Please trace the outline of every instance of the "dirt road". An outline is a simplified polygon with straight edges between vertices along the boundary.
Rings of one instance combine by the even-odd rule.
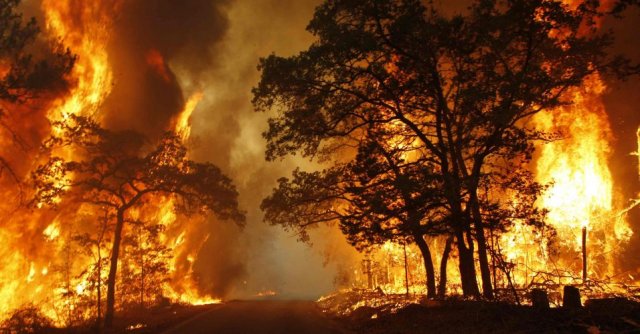
[[[198,334],[210,333],[221,334],[232,333],[242,334],[246,333],[275,334],[303,333],[308,334],[330,334],[349,333],[339,328],[337,324],[326,318],[313,302],[309,301],[233,301],[216,306],[211,310],[201,314],[163,333],[166,334],[175,334],[179,333]]]

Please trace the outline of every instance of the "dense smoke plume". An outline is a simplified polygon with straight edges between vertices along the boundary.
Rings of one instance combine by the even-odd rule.
[[[172,64],[179,64],[187,70],[184,74],[189,81],[200,82],[199,74],[215,65],[217,49],[221,40],[227,31],[228,21],[226,14],[227,1],[179,1],[155,0],[151,1],[127,1],[122,3],[115,18],[114,30],[109,47],[110,58],[115,77],[114,88],[106,104],[108,114],[105,119],[107,126],[114,128],[127,128],[136,130],[151,136],[157,136],[159,131],[163,131],[172,117],[182,109],[184,102],[182,89],[172,69]]]
[[[247,227],[241,233],[234,229],[216,230],[217,237],[208,240],[195,264],[196,268],[213,282],[227,282],[231,284],[232,296],[250,297],[261,291],[273,290],[283,297],[299,297],[312,298],[332,290],[336,261],[325,266],[325,260],[339,254],[344,262],[355,256],[337,229],[318,231],[312,248],[297,242],[295,235],[264,225],[259,205],[262,199],[270,193],[278,178],[289,174],[296,165],[312,167],[308,161],[289,159],[285,161],[269,163],[264,160],[265,143],[260,134],[266,129],[267,115],[254,113],[251,104],[251,87],[258,82],[259,74],[256,68],[258,58],[274,52],[281,55],[294,54],[308,47],[313,37],[304,30],[313,14],[313,10],[319,1],[270,1],[238,1],[228,7],[229,24],[227,33],[216,49],[216,64],[200,74],[204,98],[193,117],[193,132],[195,139],[193,154],[195,158],[211,161],[225,169],[234,179],[240,193],[241,206],[249,211]],[[180,78],[186,77],[191,87],[194,82],[188,74],[189,66],[176,63],[176,72]],[[244,267],[243,271],[225,258],[235,254]],[[224,248],[218,247],[220,239],[233,240]],[[240,272],[245,273],[239,278],[232,275]]]

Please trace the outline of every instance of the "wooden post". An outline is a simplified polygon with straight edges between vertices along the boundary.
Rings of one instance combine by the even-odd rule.
[[[637,136],[637,150],[635,153],[638,157],[638,176],[640,181],[640,128],[639,126],[636,134]]]
[[[532,303],[532,307],[536,309],[549,309],[550,306],[548,296],[546,291],[541,289],[535,288],[531,290],[530,294],[530,298]]]
[[[582,307],[581,302],[580,296],[580,292],[578,288],[574,286],[566,286],[564,287],[563,296],[563,307],[568,308],[578,308]]]

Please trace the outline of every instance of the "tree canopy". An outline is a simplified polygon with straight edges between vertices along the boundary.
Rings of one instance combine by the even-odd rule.
[[[352,210],[376,208],[420,211],[419,226],[434,226],[433,221],[443,221],[456,242],[464,295],[478,295],[474,259],[476,245],[485,297],[492,298],[492,290],[485,230],[500,223],[505,230],[514,217],[531,217],[528,222],[539,225],[543,216],[532,204],[543,189],[524,170],[532,154],[534,141],[551,139],[553,135],[540,132],[526,121],[534,115],[571,102],[562,94],[595,73],[629,74],[632,67],[626,59],[608,55],[613,36],[595,31],[595,17],[602,15],[597,2],[584,2],[574,10],[558,1],[542,0],[476,0],[464,14],[444,15],[435,5],[417,0],[378,1],[333,0],[320,4],[307,28],[317,39],[308,49],[290,57],[271,55],[260,60],[261,80],[253,91],[256,111],[276,110],[277,114],[269,119],[266,157],[271,160],[295,153],[335,164],[322,172],[309,173],[295,172],[293,180],[282,179],[272,195],[263,202],[267,221],[305,229],[313,220],[302,221],[309,213],[287,222],[278,219],[278,212],[286,207],[302,206],[322,217],[339,219],[346,233],[357,236],[363,230],[382,235],[388,232],[366,222],[381,213],[367,210],[355,219],[329,215],[331,206],[317,204],[330,195],[349,193],[346,197]],[[365,190],[350,187],[352,180],[377,179],[376,169],[388,182],[378,190],[368,185]],[[510,191],[529,198],[518,207],[498,195]],[[356,168],[342,170],[344,161]],[[295,191],[306,196],[291,197]],[[385,147],[376,153],[371,147]],[[286,205],[276,203],[287,199]],[[319,192],[307,192],[308,187]]]

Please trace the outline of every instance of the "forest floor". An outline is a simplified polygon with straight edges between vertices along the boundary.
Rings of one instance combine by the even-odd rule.
[[[184,305],[167,305],[138,312],[128,312],[117,317],[113,333],[135,333],[139,334],[158,333],[168,334],[183,333],[195,334],[200,333],[358,333],[376,334],[381,333],[614,333],[640,333],[640,303],[624,298],[588,299],[584,307],[536,309],[530,306],[518,306],[510,303],[475,301],[456,299],[441,301],[425,301],[418,296],[386,295],[373,291],[344,291],[322,298],[318,302],[278,300],[232,301],[218,304],[196,306]],[[41,333],[97,333],[89,328],[45,331]]]
[[[640,333],[640,303],[621,298],[611,298],[588,301],[585,307],[574,309],[561,308],[535,309],[530,306],[520,306],[504,303],[456,300],[452,301],[412,303],[396,303],[394,307],[384,306],[362,306],[345,315],[332,314],[335,319],[343,325],[346,330],[357,333],[532,333]]]

